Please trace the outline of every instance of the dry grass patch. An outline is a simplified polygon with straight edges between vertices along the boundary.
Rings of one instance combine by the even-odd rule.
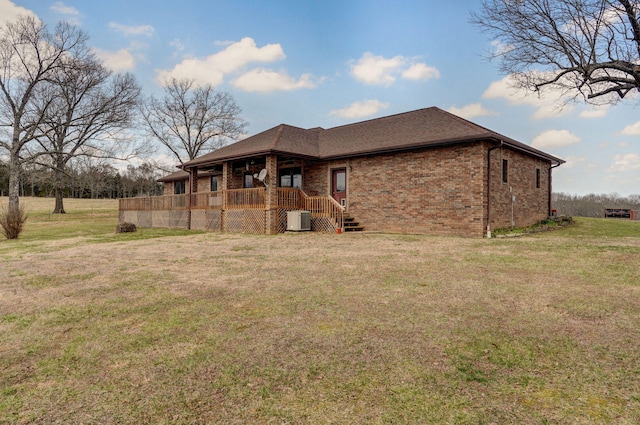
[[[598,226],[583,220],[574,229],[514,239],[491,240],[371,234],[344,235],[290,234],[270,237],[210,234],[130,239],[71,238],[61,245],[59,240],[44,240],[42,249],[4,250],[0,283],[0,423],[237,423],[365,423],[489,424],[494,423],[636,424],[640,413],[640,235],[610,237],[578,235],[581,226]]]

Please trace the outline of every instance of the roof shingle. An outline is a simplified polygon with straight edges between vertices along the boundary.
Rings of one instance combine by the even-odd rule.
[[[431,107],[328,129],[317,128],[305,129],[283,124],[185,163],[185,167],[268,154],[280,154],[321,159],[327,159],[353,156],[483,140],[503,143],[507,146],[556,163],[563,163],[564,161],[534,148],[435,107]]]

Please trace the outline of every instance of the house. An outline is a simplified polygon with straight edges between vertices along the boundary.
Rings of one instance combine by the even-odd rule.
[[[165,197],[145,200],[121,200],[121,220],[154,226],[206,229],[229,232],[276,233],[286,231],[287,210],[310,210],[313,230],[334,231],[349,230],[349,225],[356,222],[372,231],[481,236],[493,229],[514,226],[526,226],[548,217],[551,210],[551,170],[565,161],[435,107],[431,107],[328,129],[318,128],[305,129],[283,124],[185,163],[181,170],[159,180],[165,184]]]

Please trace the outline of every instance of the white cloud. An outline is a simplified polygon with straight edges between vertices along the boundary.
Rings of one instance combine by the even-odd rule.
[[[50,8],[53,12],[64,15],[64,19],[70,23],[76,25],[80,25],[80,12],[76,8],[67,5],[60,1],[57,1],[51,5]]]
[[[290,91],[299,89],[316,87],[316,85],[312,80],[311,74],[304,74],[297,80],[287,74],[283,71],[278,72],[262,68],[256,68],[246,73],[232,81],[233,86],[245,91],[252,92]]]
[[[440,73],[438,69],[434,67],[428,66],[424,63],[416,63],[404,71],[402,73],[403,78],[414,80],[423,80],[436,79],[440,78]]]
[[[635,123],[627,126],[620,132],[625,135],[629,135],[633,136],[640,135],[640,121],[639,121]]]
[[[172,47],[178,52],[181,52],[185,50],[185,46],[183,42],[180,39],[176,38],[175,38],[168,44]]]
[[[545,149],[555,149],[580,142],[580,138],[571,133],[567,130],[548,130],[534,138],[531,145],[536,148],[544,150]]]
[[[6,22],[14,21],[18,16],[18,15],[31,16],[35,17],[35,14],[28,9],[16,5],[12,2],[8,0],[0,0],[0,26]]]
[[[389,107],[389,104],[376,100],[366,100],[362,101],[357,101],[346,107],[341,109],[332,110],[329,114],[338,116],[342,118],[361,118],[373,115],[381,110]]]
[[[224,50],[204,58],[187,58],[170,70],[158,70],[156,80],[162,85],[168,78],[187,78],[194,79],[197,84],[210,84],[214,86],[221,84],[224,80],[225,75],[239,70],[250,63],[259,62],[264,63],[282,60],[286,57],[280,44],[268,44],[262,47],[257,47],[254,40],[250,36],[227,46]]]
[[[136,36],[140,35],[149,37],[154,35],[155,31],[154,27],[150,25],[144,25],[132,26],[120,24],[111,21],[108,25],[110,29],[123,33],[126,36]]]
[[[493,55],[498,56],[504,55],[506,53],[510,51],[514,48],[512,45],[502,43],[502,42],[498,40],[493,40],[491,44],[493,48]]]
[[[93,48],[94,51],[97,57],[103,61],[105,66],[115,72],[121,72],[134,69],[136,64],[135,58],[130,49],[124,48],[117,51],[109,51],[97,48]]]
[[[157,70],[156,82],[163,85],[166,81],[172,78],[181,79],[185,78],[192,79],[198,84],[210,84],[213,86],[221,85],[224,81],[224,72],[221,71],[213,67],[209,67],[206,60],[194,58],[185,59],[171,70]]]
[[[620,171],[640,170],[640,154],[618,154],[614,156],[614,162],[610,168],[609,171],[613,172]]]
[[[460,108],[453,106],[448,109],[448,112],[459,116],[466,119],[471,119],[476,117],[483,116],[497,115],[497,112],[487,109],[479,103],[472,103],[474,104],[469,104]]]
[[[492,82],[482,96],[484,99],[503,99],[513,105],[528,105],[537,109],[533,116],[535,119],[550,118],[554,118],[571,113],[574,109],[574,105],[566,105],[560,92],[549,89],[543,94],[537,94],[529,92],[517,86],[516,82],[513,76],[509,75],[498,81]]]
[[[351,73],[357,80],[369,85],[380,85],[389,86],[395,82],[398,75],[404,78],[414,80],[426,80],[434,78],[439,78],[440,74],[437,68],[428,66],[424,63],[416,63],[400,55],[390,58],[386,58],[382,56],[376,56],[369,52],[365,52],[359,60],[351,65]]]
[[[405,59],[401,56],[397,56],[388,59],[381,56],[375,56],[369,52],[365,52],[358,62],[351,66],[351,74],[358,80],[367,84],[378,85],[391,85],[396,79],[395,75],[399,73],[405,64]]]
[[[51,5],[50,9],[55,12],[60,14],[74,16],[78,17],[80,16],[80,12],[75,8],[71,6],[66,5],[62,2],[60,1],[56,1]]]
[[[599,105],[601,106],[592,105],[588,106],[588,108],[580,112],[579,117],[584,118],[599,118],[603,117],[607,115],[611,105],[607,104],[608,105]]]

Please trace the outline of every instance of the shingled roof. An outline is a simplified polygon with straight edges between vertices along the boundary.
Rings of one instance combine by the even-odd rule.
[[[189,178],[189,173],[186,171],[180,170],[175,172],[161,178],[156,181],[163,183],[166,182],[171,182],[175,181],[186,180]]]
[[[317,128],[305,129],[283,124],[185,163],[186,167],[269,154],[283,154],[305,158],[324,159],[333,159],[380,153],[471,142],[485,140],[503,145],[558,164],[565,163],[560,159],[435,107],[432,107],[327,129]]]

